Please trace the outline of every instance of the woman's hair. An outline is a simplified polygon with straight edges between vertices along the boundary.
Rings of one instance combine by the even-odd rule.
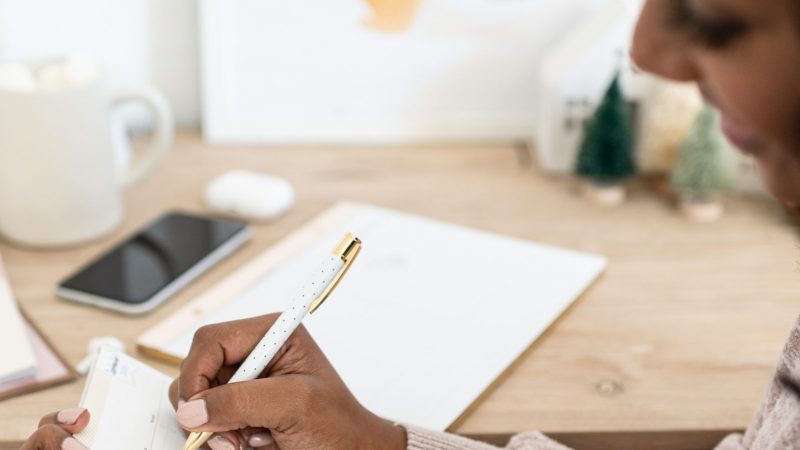
[[[800,31],[800,0],[791,0],[791,8],[794,14],[796,27],[799,33]]]

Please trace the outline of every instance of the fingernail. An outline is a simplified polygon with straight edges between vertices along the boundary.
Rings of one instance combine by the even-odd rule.
[[[62,450],[89,450],[88,448],[76,439],[72,437],[69,437],[63,441],[61,445]]]
[[[56,418],[59,423],[65,425],[72,425],[76,423],[78,419],[87,409],[81,408],[70,408],[59,411]]]
[[[234,444],[224,437],[220,435],[216,435],[207,442],[209,447],[213,450],[237,450]]]
[[[254,447],[262,447],[270,445],[274,442],[272,436],[268,433],[255,433],[249,437],[248,442],[249,446]]]
[[[202,398],[184,403],[178,409],[176,415],[180,424],[186,428],[196,428],[208,422],[208,415],[205,402]]]

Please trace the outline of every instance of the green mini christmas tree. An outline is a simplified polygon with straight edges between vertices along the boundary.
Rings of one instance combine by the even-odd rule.
[[[635,175],[636,169],[633,152],[633,137],[629,107],[620,86],[618,73],[607,90],[601,103],[585,127],[583,140],[576,160],[575,173],[599,186],[613,186]]]
[[[695,120],[687,136],[679,147],[677,162],[672,174],[671,180],[674,187],[681,195],[683,201],[690,202],[713,202],[719,193],[731,188],[735,176],[736,162],[733,152],[720,132],[719,121],[719,115],[712,107],[705,105]]]

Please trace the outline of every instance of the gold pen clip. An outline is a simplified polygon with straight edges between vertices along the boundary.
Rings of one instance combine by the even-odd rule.
[[[326,288],[310,305],[309,312],[314,313],[330,295],[348,270],[360,251],[362,245],[361,240],[351,233],[347,233],[333,250],[333,254],[339,257],[344,261],[344,265],[333,280]]]

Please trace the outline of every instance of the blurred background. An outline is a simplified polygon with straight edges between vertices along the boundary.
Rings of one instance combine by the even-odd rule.
[[[603,255],[610,264],[601,279],[524,355],[513,374],[450,430],[486,438],[531,429],[552,431],[577,448],[666,448],[675,441],[661,438],[687,432],[683,448],[711,448],[727,430],[741,429],[750,419],[796,311],[796,238],[785,211],[766,194],[751,162],[721,139],[715,111],[705,107],[696,87],[661,80],[636,70],[627,55],[641,0],[0,0],[0,246],[20,308],[56,338],[70,365],[84,358],[91,337],[116,336],[132,351],[138,337],[339,201],[364,202],[530,241]],[[178,209],[208,217],[224,216],[248,223],[253,241],[148,316],[133,318],[55,300],[59,283],[165,213]],[[18,447],[42,413],[74,403],[81,389],[75,384],[0,404],[0,449]],[[594,433],[608,433],[608,445],[597,445]]]
[[[375,0],[311,1],[289,5],[274,1],[135,1],[80,0],[67,3],[50,0],[17,1],[1,0],[0,5],[0,61],[35,63],[66,57],[90,59],[100,65],[112,87],[148,84],[164,95],[179,127],[202,128],[205,139],[215,143],[328,143],[465,142],[484,141],[519,142],[529,146],[545,171],[570,172],[586,119],[590,117],[613,76],[620,72],[626,97],[633,107],[632,115],[639,165],[644,171],[668,171],[674,163],[677,142],[683,137],[701,103],[694,89],[670,85],[632,71],[625,55],[641,0]],[[141,107],[127,106],[124,113],[129,133],[147,132],[152,125]],[[758,190],[757,183],[745,177],[736,185],[746,190]]]
[[[98,61],[107,72],[111,83],[118,86],[132,84],[149,84],[164,92],[180,126],[198,127],[201,119],[198,12],[198,2],[181,0],[167,2],[124,0],[106,2],[98,0],[63,2],[53,0],[25,1],[3,0],[0,4],[0,58],[5,62],[37,61],[74,55],[85,55]]]

